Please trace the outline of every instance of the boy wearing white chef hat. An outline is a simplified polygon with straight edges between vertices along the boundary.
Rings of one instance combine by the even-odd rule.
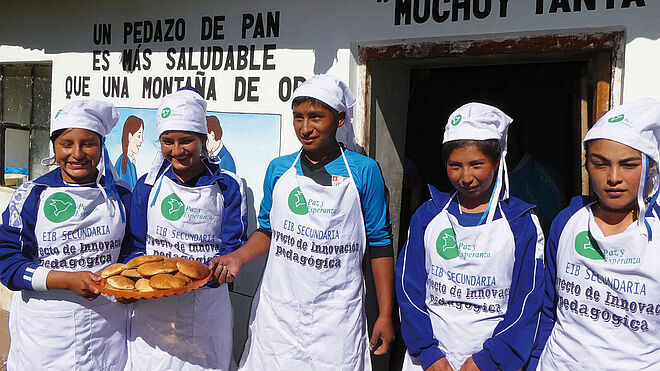
[[[455,191],[451,194],[441,192],[429,184],[431,199],[418,208],[412,218],[407,242],[400,254],[396,268],[396,290],[401,313],[401,332],[408,349],[403,370],[443,369],[466,370],[516,370],[524,366],[530,356],[542,301],[543,265],[543,236],[537,217],[532,213],[533,206],[508,195],[508,178],[506,166],[507,132],[512,120],[497,108],[482,103],[468,103],[452,113],[445,127],[442,149],[446,173]]]
[[[4,285],[13,290],[21,290],[14,296],[10,317],[11,344],[7,364],[9,369],[94,369],[123,370],[127,360],[126,335],[127,307],[99,294],[96,286],[101,280],[95,273],[118,261],[122,246],[131,199],[130,191],[122,184],[116,182],[104,143],[104,137],[116,124],[119,114],[112,104],[102,101],[86,100],[73,102],[59,111],[51,122],[51,139],[54,155],[48,161],[57,164],[58,168],[21,186],[14,194],[7,209],[3,214],[0,229],[0,277]],[[105,246],[101,250],[89,246]]]
[[[384,183],[378,165],[374,160],[345,148],[336,138],[338,128],[349,126],[355,99],[344,82],[330,75],[319,75],[311,78],[296,90],[293,97],[293,128],[303,147],[300,151],[274,159],[269,165],[264,182],[264,197],[259,215],[259,229],[242,249],[217,261],[220,278],[231,281],[243,265],[267,254],[268,258],[261,284],[254,301],[252,318],[245,350],[239,367],[244,370],[269,368],[281,370],[311,369],[316,370],[356,369],[371,370],[369,348],[377,355],[386,353],[394,335],[392,325],[393,257]],[[364,282],[361,265],[367,247],[370,251],[379,305],[379,315],[369,340],[364,311]],[[289,241],[293,237],[294,245],[282,241]]]
[[[209,160],[205,147],[207,131],[206,120],[206,102],[198,91],[191,88],[184,88],[163,98],[157,112],[156,127],[161,148],[149,172],[139,179],[134,189],[129,238],[134,249],[126,261],[140,255],[163,255],[167,257],[183,257],[207,264],[214,258],[236,250],[246,241],[247,209],[242,181],[233,173],[220,169],[218,164]],[[232,339],[233,315],[227,286],[215,283],[194,291],[172,296],[135,302],[130,325],[130,363],[133,369],[172,370],[230,370],[232,363]]]
[[[658,312],[653,310],[659,300],[660,275],[656,265],[660,257],[660,223],[657,204],[660,131],[660,102],[650,98],[645,98],[616,107],[602,117],[585,135],[586,166],[595,197],[578,196],[554,219],[550,232],[547,249],[546,295],[537,352],[541,353],[537,369],[548,370],[583,368],[588,369],[655,369],[660,362],[660,339],[657,335]]]

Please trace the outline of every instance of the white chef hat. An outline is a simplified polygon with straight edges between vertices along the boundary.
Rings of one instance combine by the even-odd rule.
[[[52,135],[55,131],[63,129],[78,128],[86,129],[95,132],[102,136],[106,136],[116,124],[119,118],[119,113],[111,103],[105,101],[93,100],[79,100],[71,103],[58,111],[51,123],[50,134]]]
[[[600,118],[596,123],[587,133],[584,139],[583,143],[598,139],[608,139],[628,146],[642,152],[642,177],[639,187],[637,197],[639,209],[639,216],[638,221],[641,233],[650,237],[647,233],[649,227],[643,228],[645,223],[646,201],[651,198],[649,206],[656,202],[660,177],[659,167],[660,163],[660,102],[652,98],[644,98],[619,106],[611,110]],[[648,174],[649,164],[648,157],[654,161],[655,167],[652,173]]]
[[[50,135],[52,135],[55,131],[65,129],[84,129],[92,131],[104,137],[113,129],[119,119],[119,113],[113,104],[105,101],[93,100],[80,100],[71,102],[70,104],[59,110],[51,121]],[[102,153],[99,165],[99,172],[97,176],[96,183],[104,195],[106,202],[109,206],[110,213],[114,216],[115,208],[115,203],[110,202],[110,199],[115,199],[120,203],[120,197],[116,187],[115,180],[119,179],[110,160],[107,149],[103,140],[102,145]],[[53,164],[54,156],[42,160],[42,164],[48,165]],[[118,205],[124,223],[126,218],[122,207]],[[101,186],[100,181],[102,176],[105,176],[105,182]]]
[[[207,135],[208,131],[206,119],[206,112],[207,104],[198,90],[190,87],[184,87],[171,94],[163,98],[157,112],[156,121],[156,127],[158,138],[166,131],[184,131],[197,133]],[[165,158],[161,151],[157,151],[155,158],[145,180],[145,184],[153,185]]]
[[[208,132],[206,122],[206,113],[207,103],[197,91],[182,88],[178,91],[164,97],[162,100],[157,112],[156,123],[156,130],[159,137],[163,132],[172,130],[193,132],[206,135]]]
[[[325,74],[313,76],[295,90],[293,94],[292,99],[300,97],[308,97],[315,98],[323,102],[337,111],[345,111],[345,120],[343,126],[339,128],[338,132],[343,131],[347,138],[346,147],[354,151],[355,145],[353,127],[352,122],[353,110],[356,100],[349,88],[344,82],[331,75]]]
[[[508,199],[509,195],[509,188],[508,173],[505,159],[507,150],[507,140],[508,128],[513,120],[503,112],[497,108],[486,104],[472,102],[464,105],[455,110],[450,116],[446,125],[443,140],[443,144],[451,141],[460,140],[489,140],[494,139],[499,141],[501,153],[496,181],[489,203],[487,211],[482,218],[481,222],[486,218],[486,223],[492,221],[496,210],[494,206],[500,199],[500,193],[504,190],[501,199]]]

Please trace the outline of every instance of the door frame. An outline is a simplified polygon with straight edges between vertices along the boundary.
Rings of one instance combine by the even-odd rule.
[[[608,109],[622,103],[623,64],[626,35],[623,28],[610,28],[606,29],[582,30],[572,32],[550,33],[522,33],[514,35],[484,35],[462,38],[415,39],[362,42],[353,43],[352,49],[357,58],[356,95],[358,99],[355,111],[355,117],[359,123],[356,127],[356,141],[369,155],[371,119],[371,76],[368,63],[389,61],[403,64],[411,68],[463,66],[480,66],[497,64],[545,63],[582,60],[587,61],[598,52],[607,52],[610,56],[610,72]],[[604,108],[601,99],[600,112]]]

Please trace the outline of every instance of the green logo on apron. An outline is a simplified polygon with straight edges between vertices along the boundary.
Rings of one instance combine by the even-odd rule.
[[[309,212],[307,202],[302,192],[299,187],[297,187],[291,191],[288,198],[288,203],[290,210],[294,213],[298,215],[305,215]]]
[[[172,221],[176,221],[180,219],[184,215],[185,211],[185,205],[178,196],[174,192],[172,194],[164,198],[161,204],[161,212],[163,216],[168,220]]]
[[[589,259],[596,260],[605,260],[604,255],[597,243],[589,233],[588,231],[583,231],[578,233],[575,239],[575,248],[577,253],[582,256]]]
[[[164,107],[161,112],[161,116],[162,118],[166,118],[170,116],[171,112],[171,109],[168,107]]]
[[[458,114],[457,115],[453,117],[451,121],[451,125],[456,126],[460,123],[462,119],[462,115]]]
[[[67,220],[76,214],[76,207],[74,199],[68,194],[61,192],[57,192],[47,198],[44,204],[44,213],[47,219],[54,223],[59,223]]]
[[[448,228],[441,231],[436,241],[436,248],[439,255],[443,258],[447,260],[453,259],[459,256],[459,251],[454,230],[452,228]]]
[[[616,123],[622,121],[624,118],[624,114],[620,114],[620,115],[615,116],[608,119],[608,122],[612,123]]]

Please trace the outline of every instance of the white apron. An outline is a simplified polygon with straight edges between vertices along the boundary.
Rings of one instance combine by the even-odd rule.
[[[8,370],[121,370],[125,367],[127,355],[126,346],[126,334],[128,307],[102,295],[91,302],[67,290],[53,290],[42,292],[23,290],[13,296],[9,324],[11,343],[7,364]],[[35,260],[39,265],[50,269],[70,272],[83,271],[98,272],[117,261],[125,231],[120,212],[110,213],[104,195],[98,188],[82,187],[48,188],[42,193],[35,226],[35,234],[39,250]]]
[[[653,237],[651,242],[640,234],[637,223],[631,224],[625,232],[605,237],[595,222],[590,205],[580,210],[570,218],[561,234],[557,247],[556,268],[557,320],[539,360],[538,370],[613,370],[660,370],[660,271],[657,266],[660,261],[660,227],[657,217],[647,218]]]
[[[426,288],[426,303],[432,326],[434,336],[439,342],[438,347],[445,354],[452,368],[457,371],[469,357],[483,348],[483,341],[494,335],[493,330],[503,318],[507,310],[515,256],[515,243],[512,231],[501,209],[502,218],[478,226],[464,227],[459,224],[456,218],[446,210],[451,202],[452,196],[441,212],[430,222],[424,234],[425,256],[425,263],[427,275]],[[406,353],[403,370],[423,370],[418,359]]]
[[[130,322],[129,347],[129,358],[133,370],[228,370],[231,363],[233,314],[226,284],[216,288],[204,287],[187,293],[155,299],[139,300],[134,303],[133,315]],[[148,227],[146,239],[146,254],[173,257],[185,257],[203,262],[210,260],[217,252],[222,251],[221,231],[224,207],[224,199],[217,184],[192,188],[179,185],[162,174],[150,193],[147,214]]]
[[[261,283],[253,303],[248,337],[240,366],[241,370],[313,370],[318,371],[371,370],[366,319],[363,305],[364,283],[361,266],[366,244],[365,229],[359,195],[345,157],[341,154],[350,176],[337,186],[323,186],[306,177],[297,175],[295,167],[300,155],[278,181],[273,189],[273,203],[270,215],[272,235],[268,258]]]

